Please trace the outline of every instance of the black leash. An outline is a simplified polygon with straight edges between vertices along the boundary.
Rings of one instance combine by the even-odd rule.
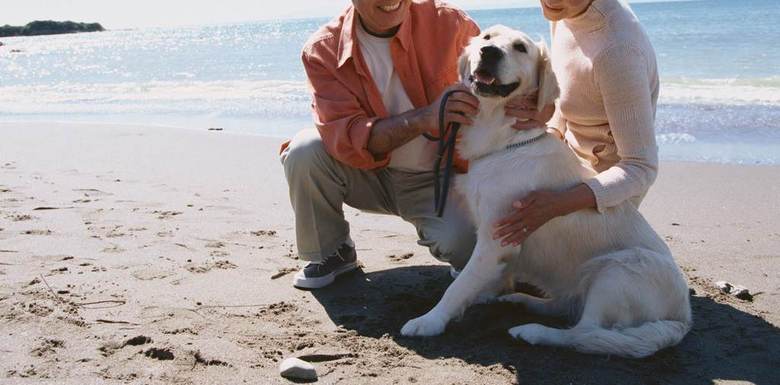
[[[438,217],[442,217],[445,207],[451,180],[457,134],[460,128],[460,123],[452,122],[445,126],[446,105],[449,98],[454,94],[458,92],[468,93],[461,90],[452,90],[445,93],[442,97],[442,101],[440,105],[438,119],[440,136],[438,138],[426,133],[422,134],[426,139],[438,142],[437,156],[434,171],[434,199],[435,209]],[[441,176],[441,166],[443,161],[445,161],[443,182]]]

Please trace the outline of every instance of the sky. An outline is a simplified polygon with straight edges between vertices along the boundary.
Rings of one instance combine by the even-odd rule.
[[[13,2],[13,6],[4,5],[0,13],[0,24],[22,25],[33,20],[70,20],[84,22],[98,22],[108,29],[209,24],[215,24],[295,17],[328,16],[335,15],[351,1],[349,0],[157,0],[26,0]],[[538,6],[540,0],[449,0],[449,2],[465,9],[506,8]],[[643,0],[630,1],[639,2]]]

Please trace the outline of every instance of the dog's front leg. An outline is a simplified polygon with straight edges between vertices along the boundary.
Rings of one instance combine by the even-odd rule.
[[[498,246],[496,241],[480,236],[468,264],[457,278],[448,288],[443,297],[435,307],[423,316],[408,321],[401,330],[401,334],[405,336],[433,336],[443,333],[449,321],[460,316],[467,308],[485,295],[495,295],[501,288],[502,278],[506,264],[500,253],[514,252],[512,249],[502,249]]]

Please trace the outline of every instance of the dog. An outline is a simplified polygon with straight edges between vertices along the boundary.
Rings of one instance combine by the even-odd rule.
[[[493,225],[511,210],[511,202],[533,191],[568,189],[594,176],[595,172],[582,164],[564,142],[543,128],[521,131],[512,128],[515,119],[505,116],[504,107],[514,96],[538,93],[538,109],[554,102],[558,95],[558,88],[544,41],[536,43],[523,33],[504,26],[494,26],[471,40],[459,62],[461,78],[481,103],[472,126],[463,126],[457,149],[470,163],[469,173],[457,176],[454,187],[465,197],[477,228],[477,242],[470,260],[435,307],[423,316],[408,321],[401,330],[402,336],[431,336],[443,333],[448,322],[461,316],[467,307],[476,303],[496,301],[518,303],[539,315],[570,318],[575,325],[568,329],[558,329],[536,324],[519,325],[508,330],[512,337],[533,344],[568,347],[584,353],[609,354],[635,358],[645,357],[680,342],[690,329],[692,322],[687,284],[668,247],[631,203],[627,202],[601,213],[594,210],[584,210],[553,219],[530,235],[520,246],[501,247],[500,240],[492,239]],[[514,282],[528,282],[545,292],[545,298],[519,293],[505,294]]]

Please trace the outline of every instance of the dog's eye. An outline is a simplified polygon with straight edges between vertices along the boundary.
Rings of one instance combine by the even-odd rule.
[[[487,34],[483,37],[485,41],[486,40],[490,40],[491,38],[492,37],[488,34]]]
[[[518,51],[523,53],[527,53],[527,51],[526,47],[523,43],[519,42],[518,42],[513,45],[513,48]]]

